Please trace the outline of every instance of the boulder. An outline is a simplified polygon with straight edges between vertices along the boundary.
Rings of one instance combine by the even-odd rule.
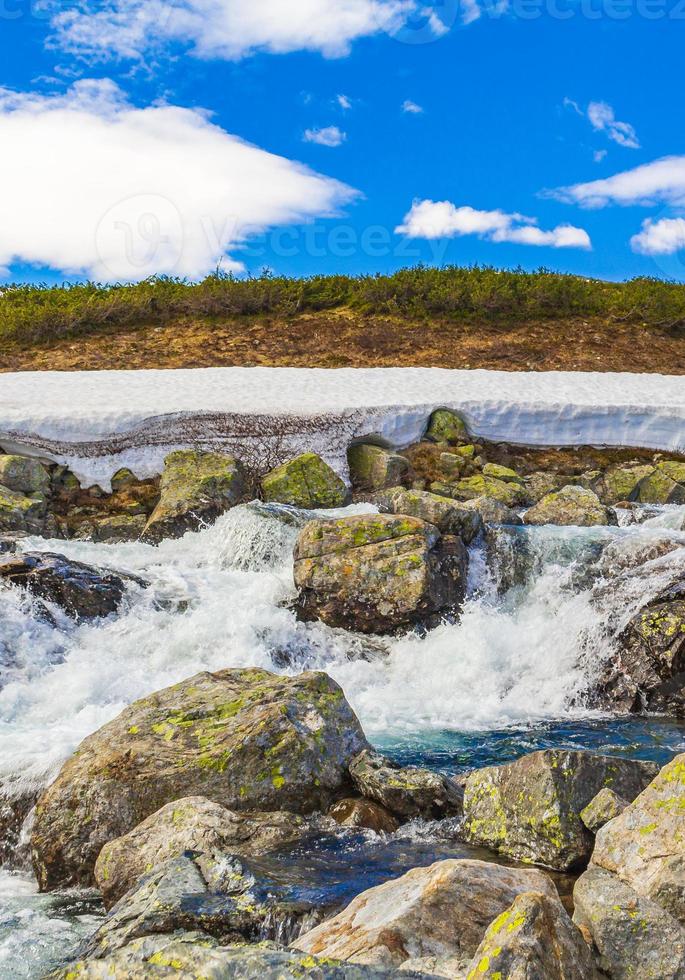
[[[365,798],[373,800],[403,820],[408,820],[419,817],[426,819],[438,819],[462,814],[463,791],[454,781],[441,774],[415,767],[401,767],[378,753],[367,749],[360,753],[350,764],[350,774],[355,787]]]
[[[441,960],[457,957],[467,964],[474,955],[489,924],[510,906],[518,894],[534,890],[552,898],[556,895],[552,882],[542,873],[532,870],[521,870],[473,860],[444,860],[427,867],[418,868],[358,895],[345,910],[295,940],[293,947],[315,955],[397,970],[405,962],[431,957]]]
[[[429,440],[436,443],[448,443],[453,444],[469,441],[469,433],[465,422],[458,414],[446,409],[438,409],[431,415],[425,437]]]
[[[523,484],[515,482],[508,482],[479,474],[459,480],[454,483],[448,483],[436,482],[431,484],[432,492],[440,495],[449,497],[456,500],[467,501],[483,497],[491,498],[500,502],[511,508],[518,506],[525,506],[529,501],[528,493]]]
[[[484,476],[505,482],[522,483],[521,476],[514,470],[501,464],[491,463],[486,463],[483,467],[482,471]]]
[[[309,826],[301,816],[286,812],[258,812],[236,813],[203,797],[186,797],[167,804],[142,822],[127,834],[106,843],[100,852],[94,870],[95,881],[108,908],[115,903],[146,873],[156,865],[189,851],[207,852],[224,851],[239,855],[260,856],[282,845],[294,842],[307,834]]]
[[[639,894],[658,904],[676,918],[685,924],[685,754],[681,754],[664,767],[644,791],[614,819],[609,822],[598,832],[592,859],[592,865],[612,872]]]
[[[526,980],[592,980],[596,975],[590,951],[581,933],[572,923],[558,897],[538,892],[525,892],[517,896],[511,906],[490,925],[466,973],[467,980],[491,980],[508,978]]]
[[[619,815],[630,803],[608,787],[604,787],[580,813],[580,817],[583,823],[591,833],[595,834],[607,823]]]
[[[685,930],[671,915],[654,902],[638,894],[615,875],[600,868],[591,867],[577,881],[573,894],[575,908],[573,920],[597,950],[599,968],[612,980],[681,980],[685,974]]]
[[[265,501],[286,504],[306,509],[335,508],[344,506],[348,498],[348,492],[344,482],[319,456],[313,453],[305,453],[271,471],[262,479],[262,490]]]
[[[134,485],[139,482],[138,479],[130,469],[123,467],[116,471],[111,478],[111,487],[112,493],[117,493],[129,486]]]
[[[474,510],[479,514],[484,524],[489,525],[516,526],[523,526],[523,521],[515,511],[498,500],[485,496],[471,499],[463,505],[466,509]]]
[[[24,589],[38,598],[56,605],[77,622],[108,616],[119,609],[127,589],[132,586],[145,587],[146,583],[137,577],[110,572],[74,561],[57,554],[34,552],[25,552],[0,561],[0,581]]]
[[[309,523],[300,533],[295,550],[294,579],[299,593],[296,606],[299,617],[304,620],[319,619],[331,626],[349,629],[364,633],[385,633],[422,623],[429,625],[442,615],[457,612],[464,597],[468,558],[464,544],[459,537],[440,534],[435,526],[413,517],[382,515],[363,515]]]
[[[287,809],[300,814],[324,809],[349,793],[348,763],[367,746],[361,727],[338,685],[323,673],[306,672],[296,677],[277,676],[259,669],[228,669],[213,673],[204,672],[134,703],[101,729],[85,739],[38,802],[32,838],[33,863],[41,890],[72,884],[93,884],[95,862],[103,845],[124,835],[168,802],[197,794],[236,811]]]
[[[569,477],[560,474],[542,471],[537,471],[525,476],[523,481],[530,501],[537,503],[550,493],[560,490],[569,483]]]
[[[238,461],[229,456],[192,450],[178,450],[166,456],[160,484],[160,498],[146,525],[144,536],[147,542],[156,543],[165,538],[175,538],[183,536],[187,531],[197,531],[205,523],[212,522],[225,511],[239,502],[244,492],[243,468]]]
[[[439,465],[441,473],[445,476],[448,481],[457,479],[463,475],[468,466],[467,458],[462,455],[455,452],[442,452],[439,458]]]
[[[101,543],[117,543],[137,541],[143,536],[147,523],[147,518],[143,515],[134,515],[120,514],[99,519],[93,524],[92,540]]]
[[[8,490],[29,496],[33,494],[46,494],[50,486],[50,475],[47,469],[36,459],[14,455],[0,455],[0,485]]]
[[[464,830],[470,842],[488,847],[514,858],[563,871],[569,871],[585,866],[592,852],[593,838],[579,815],[606,785],[630,801],[646,787],[658,770],[654,764],[564,750],[544,750],[527,755],[510,764],[477,770],[470,774],[466,782],[464,802]]]
[[[441,533],[461,537],[465,544],[470,544],[482,530],[482,521],[479,517],[480,511],[476,508],[426,491],[408,490],[398,486],[373,495],[373,501],[382,513],[405,515],[418,518],[436,526]]]
[[[393,833],[399,828],[399,822],[387,809],[367,799],[349,798],[335,803],[328,814],[335,822],[344,827],[353,828],[369,829],[377,833]]]
[[[45,494],[39,493],[28,496],[0,485],[0,532],[7,531],[17,531],[35,534],[41,534],[44,528],[47,505]]]
[[[639,484],[654,472],[654,466],[650,464],[616,465],[607,469],[595,483],[594,489],[603,504],[611,506],[624,501],[634,501],[639,495]]]
[[[409,470],[409,462],[405,457],[375,445],[369,444],[358,444],[352,446],[348,451],[348,460],[352,485],[355,489],[366,490],[380,490],[384,488],[396,486],[402,482]]]
[[[658,463],[651,473],[640,482],[635,498],[640,502],[650,504],[685,504],[685,462],[671,461],[663,461]]]
[[[549,494],[527,511],[524,517],[524,524],[537,526],[544,525],[578,526],[585,527],[607,525],[615,525],[617,521],[615,515],[603,505],[593,491],[577,486],[566,486],[562,490]]]

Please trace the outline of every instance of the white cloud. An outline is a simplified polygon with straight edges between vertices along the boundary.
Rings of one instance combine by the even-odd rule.
[[[536,220],[519,214],[509,214],[500,210],[490,211],[480,211],[467,206],[457,207],[449,201],[437,202],[425,200],[415,202],[396,232],[408,237],[431,239],[462,236],[474,234],[494,242],[511,242],[521,244],[559,248],[572,247],[591,249],[591,241],[585,230],[569,225],[561,225],[549,231],[544,231],[537,226]]]
[[[607,150],[598,150],[594,152],[593,157],[594,162],[599,163],[603,161],[607,155]]]
[[[685,249],[685,218],[666,218],[656,221],[648,219],[643,222],[641,232],[631,237],[631,246],[633,251],[647,255],[670,255]]]
[[[66,273],[85,273],[99,280],[140,279],[158,272],[197,278],[212,270],[225,255],[224,268],[240,269],[235,254],[250,237],[271,227],[289,225],[331,215],[356,196],[356,191],[292,161],[266,152],[213,125],[205,112],[169,105],[139,108],[129,105],[113,81],[78,82],[62,97],[0,91],[0,143],[12,151],[0,154],[0,268],[19,261],[50,267]]]
[[[77,0],[76,4],[55,16],[52,23],[56,33],[55,42],[67,50],[89,57],[106,59],[111,57],[140,58],[152,48],[169,43],[178,43],[188,47],[199,57],[237,60],[258,51],[280,54],[301,50],[317,51],[328,57],[346,56],[354,40],[381,32],[395,34],[418,8],[416,0],[253,0],[109,0],[106,4],[93,0]],[[431,29],[437,34],[445,29],[437,17]]]
[[[344,111],[351,110],[352,104],[350,98],[343,94],[339,94],[336,98],[339,107]]]
[[[595,131],[605,132],[612,141],[625,148],[640,149],[640,144],[635,129],[631,124],[619,121],[615,118],[614,109],[608,104],[604,102],[592,102],[588,105],[587,114],[588,118]]]
[[[405,100],[402,105],[402,112],[410,114],[421,114],[424,112],[423,107],[419,105],[411,100]]]
[[[564,201],[592,208],[603,207],[611,204],[628,205],[649,205],[664,203],[676,206],[685,206],[685,156],[669,156],[624,172],[619,173],[609,178],[568,186],[552,192],[552,196]]]
[[[340,146],[347,139],[347,135],[336,126],[327,126],[329,127],[306,129],[303,138],[305,142],[313,143],[332,148]]]

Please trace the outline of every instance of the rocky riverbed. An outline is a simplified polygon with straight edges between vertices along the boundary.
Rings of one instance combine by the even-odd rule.
[[[250,459],[185,449],[169,455],[161,478],[141,480],[125,469],[112,474],[111,489],[83,488],[63,465],[6,453],[0,456],[0,721],[3,737],[0,752],[0,975],[15,977],[384,977],[682,977],[685,973],[685,461],[678,456],[626,450],[529,450],[475,440],[458,414],[435,411],[421,440],[407,449],[357,441],[349,447],[350,485],[313,452],[267,466]]]

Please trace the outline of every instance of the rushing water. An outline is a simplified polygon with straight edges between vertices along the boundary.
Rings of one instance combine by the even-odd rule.
[[[28,599],[15,590],[0,589],[0,783],[15,792],[46,785],[79,742],[135,699],[203,670],[252,665],[285,672],[323,668],[339,681],[372,740],[397,759],[452,771],[506,761],[538,748],[561,745],[663,760],[685,747],[685,732],[676,724],[658,720],[605,718],[590,709],[584,696],[612,650],[613,638],[642,604],[681,574],[685,557],[684,508],[665,508],[627,527],[500,529],[472,548],[468,599],[459,623],[446,623],[424,636],[371,639],[316,624],[299,624],[288,606],[293,595],[291,554],[297,530],[308,515],[250,504],[230,511],[210,528],[155,548],[141,544],[99,545],[82,542],[23,541],[25,550],[54,550],[89,563],[137,573],[152,583],[148,590],[132,589],[120,615],[93,625],[77,626],[57,615],[57,625],[42,621]],[[68,954],[91,926],[98,907],[88,895],[38,896],[28,874],[0,874],[0,977],[33,977]],[[327,891],[332,903],[416,864],[464,852],[455,841],[444,841],[425,828],[388,843],[352,835],[345,845],[322,844],[307,856],[308,889]]]

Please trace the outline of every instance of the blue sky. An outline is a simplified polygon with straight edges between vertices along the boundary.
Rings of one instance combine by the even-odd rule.
[[[385,272],[420,261],[552,268],[611,279],[651,274],[685,281],[685,116],[681,79],[685,8],[678,0],[516,0],[512,3],[393,0],[114,0],[108,3],[0,0],[0,274],[5,280],[136,279],[159,271],[197,278],[216,266],[255,273],[265,266],[286,274]]]

